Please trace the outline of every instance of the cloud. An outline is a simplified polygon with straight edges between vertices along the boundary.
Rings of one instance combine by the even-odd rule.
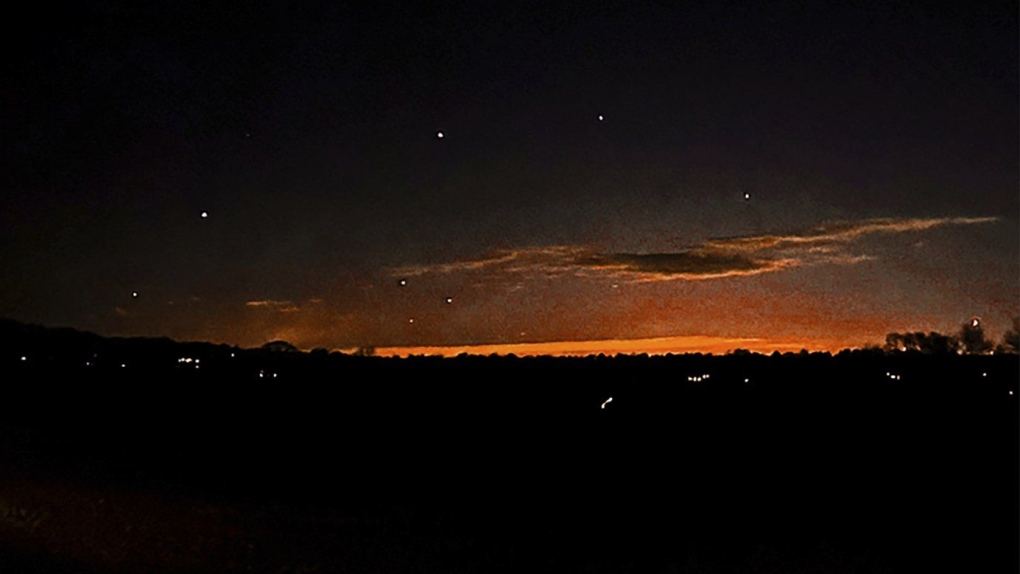
[[[557,260],[564,259],[576,254],[581,254],[587,252],[584,248],[561,246],[527,248],[514,250],[498,250],[485,257],[477,259],[430,265],[405,266],[393,270],[392,275],[399,277],[410,277],[428,274],[448,274],[458,272],[483,270],[502,267],[505,272],[512,273],[531,270],[537,265],[541,266]]]
[[[819,246],[848,243],[870,234],[885,234],[922,231],[941,226],[987,223],[998,221],[997,217],[981,217],[979,218],[955,218],[903,219],[879,218],[856,221],[826,223],[803,231],[779,235],[747,236],[713,239],[706,242],[706,247],[726,250],[755,251],[771,248],[781,249],[807,245],[815,245]]]
[[[258,300],[254,301],[249,301],[244,304],[248,307],[255,308],[262,308],[271,309],[281,313],[295,312],[300,311],[300,307],[296,306],[290,301],[264,300]]]
[[[701,280],[758,275],[810,265],[826,264],[849,265],[875,259],[872,255],[851,252],[851,245],[867,235],[884,235],[923,231],[937,227],[997,222],[995,217],[955,218],[903,219],[883,218],[827,223],[814,227],[790,233],[714,238],[675,252],[647,253],[600,253],[582,246],[550,246],[497,251],[483,258],[432,265],[410,266],[393,269],[393,276],[419,276],[429,274],[484,273],[492,275],[520,276],[524,275],[598,277],[610,276],[623,281],[644,282],[686,280]]]
[[[737,253],[718,252],[708,249],[692,249],[673,253],[636,254],[632,253],[594,254],[588,257],[575,259],[573,263],[583,269],[601,271],[625,280],[649,281],[659,279],[682,279],[691,280],[754,275],[778,270],[796,264],[796,260],[757,258]]]

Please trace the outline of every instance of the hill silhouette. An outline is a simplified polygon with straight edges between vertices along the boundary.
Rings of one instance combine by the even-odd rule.
[[[1015,571],[1018,565],[1018,357],[916,351],[658,356],[393,358],[318,352],[303,353],[155,339],[115,338],[1,321],[0,356],[6,412],[0,431],[0,562],[26,571],[197,572],[229,571],[496,572],[911,572],[921,570]]]

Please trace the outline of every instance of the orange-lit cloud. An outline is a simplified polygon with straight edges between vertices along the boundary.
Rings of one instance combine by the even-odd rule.
[[[788,248],[805,245],[824,246],[841,243],[848,243],[866,235],[881,233],[885,234],[922,231],[941,226],[978,224],[995,222],[1000,219],[995,217],[961,218],[916,218],[906,219],[878,218],[856,221],[833,222],[824,224],[798,232],[776,235],[745,236],[713,239],[705,243],[706,247],[730,250],[755,252],[775,248]]]
[[[393,269],[393,276],[419,276],[428,274],[487,273],[494,275],[531,275],[551,277],[569,275],[584,277],[611,276],[621,281],[643,282],[684,280],[689,281],[748,276],[781,271],[801,266],[824,264],[849,265],[872,259],[872,255],[850,252],[849,245],[867,235],[918,232],[942,226],[990,223],[999,220],[994,217],[972,218],[927,218],[899,219],[885,218],[828,223],[796,232],[710,239],[700,244],[675,252],[653,253],[600,253],[582,246],[555,246],[496,251],[487,257],[433,265],[409,266]]]
[[[244,304],[248,307],[255,308],[262,308],[271,309],[281,313],[287,313],[300,311],[300,307],[296,306],[290,301],[264,300],[259,300],[255,301],[249,301]]]

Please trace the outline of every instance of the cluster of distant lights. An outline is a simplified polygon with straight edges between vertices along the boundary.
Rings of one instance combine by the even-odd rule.
[[[188,366],[192,366],[197,370],[200,365],[200,358],[182,357],[177,360],[178,365]],[[701,382],[709,380],[712,374],[706,373],[699,375],[691,375],[687,376],[687,382]],[[260,370],[258,378],[278,378],[278,373]],[[886,372],[885,377],[891,380],[899,381],[902,380],[902,375],[890,372]],[[601,404],[600,408],[605,409],[606,405],[612,402],[614,398],[610,397]],[[20,358],[20,362],[28,362],[28,356],[23,354]],[[89,367],[93,366],[92,361],[86,361],[85,366]],[[983,371],[980,376],[987,379],[988,373]],[[1011,397],[1015,394],[1012,389],[1007,392]],[[127,363],[121,363],[120,368],[127,368]],[[742,380],[746,384],[750,383],[749,377]],[[230,354],[231,359],[235,357],[235,353]],[[410,319],[409,322],[414,324],[414,319]],[[451,298],[447,298],[447,302],[453,301]]]
[[[192,366],[197,369],[201,363],[201,359],[189,357],[181,357],[177,359],[177,364],[180,366]],[[26,354],[19,357],[20,362],[28,362],[29,358]],[[94,366],[94,362],[90,360],[84,363],[85,367],[90,367]],[[127,363],[120,363],[119,368],[127,368]],[[229,354],[232,359],[237,355],[233,352]],[[93,359],[98,358],[98,355],[93,355]]]
[[[177,360],[179,366],[192,366],[196,369],[198,369],[200,365],[200,359],[188,357],[182,357]]]

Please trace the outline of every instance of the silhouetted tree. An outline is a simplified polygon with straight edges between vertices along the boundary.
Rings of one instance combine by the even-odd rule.
[[[1016,354],[1020,351],[1020,315],[1013,317],[1011,329],[1008,330],[1004,333],[1002,342],[999,347],[1001,352]]]
[[[261,349],[276,352],[299,352],[298,348],[290,343],[282,340],[276,340],[262,345]]]
[[[956,353],[960,346],[960,342],[954,337],[935,332],[931,332],[925,338],[920,350],[931,354],[942,355]]]
[[[994,343],[986,338],[984,330],[979,319],[974,318],[962,325],[958,338],[963,349],[966,353],[975,354],[982,354],[986,353],[994,348]]]
[[[883,349],[888,352],[893,351],[916,351],[933,355],[944,355],[956,353],[960,346],[959,341],[954,337],[935,332],[926,333],[920,332],[911,333],[891,333],[887,335]]]
[[[363,357],[368,357],[375,356],[376,350],[374,346],[362,346],[357,349],[353,355]]]

